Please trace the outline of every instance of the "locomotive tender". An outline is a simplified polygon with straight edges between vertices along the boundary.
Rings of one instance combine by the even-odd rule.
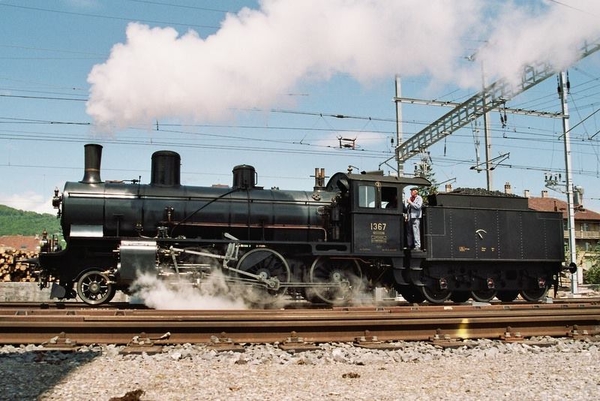
[[[182,279],[197,283],[218,272],[233,286],[249,289],[245,294],[249,301],[258,304],[267,304],[284,295],[302,296],[308,300],[338,304],[352,302],[361,292],[378,287],[394,288],[410,302],[440,303],[450,299],[457,302],[469,300],[488,301],[495,297],[503,301],[512,301],[520,294],[526,301],[538,301],[557,283],[564,259],[562,214],[553,212],[539,212],[528,209],[526,197],[472,196],[451,193],[431,195],[422,220],[423,251],[408,249],[406,242],[402,197],[405,186],[430,186],[425,178],[384,176],[381,172],[365,174],[335,173],[326,184],[323,170],[315,170],[315,186],[312,191],[267,190],[257,185],[257,174],[252,166],[240,165],[233,168],[233,187],[197,187],[180,185],[180,155],[171,151],[157,151],[152,156],[150,184],[133,181],[102,181],[100,177],[102,145],[88,144],[85,148],[85,171],[82,181],[66,183],[62,194],[56,189],[53,204],[58,211],[67,247],[60,250],[54,239],[45,237],[38,262],[42,288],[52,283],[51,297],[62,299],[80,298],[91,306],[110,302],[118,289],[129,294],[132,285],[141,274]]]

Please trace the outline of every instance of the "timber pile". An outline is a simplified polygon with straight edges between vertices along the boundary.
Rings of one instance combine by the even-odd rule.
[[[0,247],[0,282],[33,282],[37,280],[33,272],[28,263],[18,262],[20,260],[33,258],[37,256],[37,253],[33,251],[23,250],[18,250],[8,247]]]

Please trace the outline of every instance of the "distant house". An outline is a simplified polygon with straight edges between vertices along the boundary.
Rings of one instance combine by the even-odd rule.
[[[576,198],[574,204],[575,239],[577,254],[577,265],[584,269],[589,268],[598,256],[596,252],[597,248],[600,243],[600,213],[595,212],[585,208]],[[565,230],[565,239],[567,246],[569,237],[568,226],[568,206],[566,201],[554,198],[548,196],[548,191],[543,190],[540,197],[529,197],[526,190],[525,196],[529,198],[528,202],[530,209],[541,211],[561,211],[565,222],[564,226]]]
[[[40,239],[36,236],[30,236],[15,235],[11,236],[0,236],[0,248],[12,248],[12,249],[30,252],[39,252]]]

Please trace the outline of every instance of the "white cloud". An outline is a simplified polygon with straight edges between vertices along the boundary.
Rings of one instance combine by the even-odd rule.
[[[42,214],[45,213],[52,214],[56,214],[57,210],[52,207],[52,197],[46,198],[39,194],[32,191],[18,194],[13,194],[6,196],[2,196],[2,204],[9,207],[19,210],[31,211]]]

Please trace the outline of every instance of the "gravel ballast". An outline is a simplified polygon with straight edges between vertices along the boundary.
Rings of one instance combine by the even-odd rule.
[[[550,346],[542,346],[484,340],[471,341],[460,347],[443,349],[424,342],[398,343],[398,350],[371,350],[357,347],[352,344],[321,344],[318,350],[292,353],[281,350],[275,345],[248,345],[243,352],[218,352],[202,345],[167,346],[158,354],[121,354],[122,346],[101,346],[81,347],[75,352],[39,351],[39,346],[0,347],[0,400],[259,400],[437,400],[444,399],[477,400],[487,399],[506,400],[572,400],[595,399],[600,392],[598,369],[600,342],[587,340],[553,339],[537,339],[549,342]]]

